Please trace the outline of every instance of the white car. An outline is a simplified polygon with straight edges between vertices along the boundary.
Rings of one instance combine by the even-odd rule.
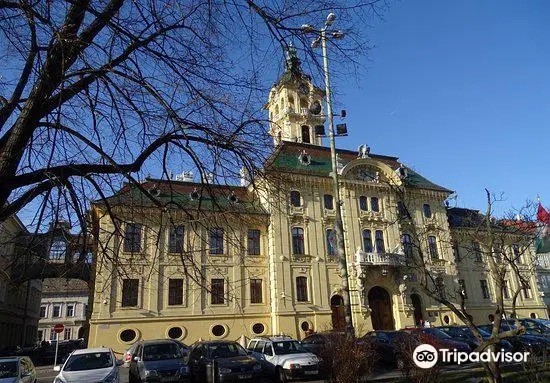
[[[263,337],[252,339],[249,343],[247,349],[250,355],[260,361],[264,370],[275,374],[280,382],[285,382],[290,379],[314,377],[320,375],[320,365],[321,359],[315,355],[305,350],[299,342],[289,337],[282,336],[278,337]]]
[[[119,375],[118,366],[122,365],[122,361],[116,359],[111,349],[107,348],[95,348],[91,349],[82,349],[73,351],[62,366],[55,366],[54,370],[60,372],[55,378],[53,383],[87,383],[91,382],[104,383],[119,383]]]

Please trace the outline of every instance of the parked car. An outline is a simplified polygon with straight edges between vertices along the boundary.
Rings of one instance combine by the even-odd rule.
[[[122,361],[116,359],[111,349],[105,348],[92,348],[88,349],[81,349],[73,351],[62,366],[55,366],[54,370],[60,372],[55,378],[53,383],[76,383],[91,382],[114,383],[119,383],[119,377],[118,366],[122,365]]]
[[[531,352],[535,354],[542,354],[545,350],[550,349],[550,340],[544,337],[528,334],[524,334],[505,338],[513,345],[514,351],[527,351]],[[512,326],[506,323],[501,324],[500,332],[510,331],[516,328],[515,326]],[[488,325],[478,326],[478,328],[492,334],[493,326],[494,325],[490,324]]]
[[[133,358],[135,351],[138,345],[137,341],[136,343],[132,344],[125,352],[124,354],[123,361],[124,362],[123,367],[128,368],[130,367],[130,363]]]
[[[155,382],[183,382],[189,379],[188,371],[180,345],[176,341],[163,339],[161,340],[150,340],[137,342],[130,362],[129,373],[129,383]]]
[[[550,337],[550,326],[540,319],[522,318],[518,319],[519,323],[525,328],[525,333],[532,335],[542,336],[546,337]],[[509,325],[514,326],[516,325],[516,320],[510,319],[503,322]]]
[[[461,352],[469,352],[471,351],[470,347],[467,343],[460,341],[455,340],[447,334],[436,328],[431,327],[429,328],[406,328],[399,331],[417,335],[422,342],[430,344],[437,349],[455,349]]]
[[[262,367],[259,361],[249,355],[245,349],[236,342],[219,340],[221,341],[200,341],[193,344],[189,356],[188,364],[191,380],[197,382],[221,382],[251,380],[257,380],[262,374]]]
[[[478,347],[480,343],[474,334],[471,329],[466,326],[441,326],[436,328],[441,330],[452,338],[456,340],[464,342],[468,344],[472,350]],[[503,349],[506,351],[513,351],[513,346],[509,341],[505,340],[501,340],[497,345],[497,349]],[[490,338],[491,334],[481,329],[478,329],[482,338],[485,340]]]
[[[362,337],[361,339],[369,340],[376,351],[379,358],[378,362],[394,366],[398,368],[402,368],[404,362],[402,345],[405,337],[409,335],[402,332],[394,331],[382,331],[378,330],[369,332]]]
[[[331,338],[345,336],[345,333],[341,332],[331,331],[333,332],[325,332],[315,333],[306,337],[300,342],[305,350],[318,356],[321,357],[321,353],[326,344],[330,342]]]
[[[276,336],[274,337],[261,337],[253,339],[249,342],[247,349],[250,354],[260,361],[264,370],[270,374],[274,374],[278,378],[280,382],[285,382],[290,379],[294,379],[319,376],[321,359],[314,354],[306,350],[298,341],[286,336]]]
[[[37,383],[37,378],[36,371],[33,363],[29,357],[23,356],[0,358],[0,383]]]

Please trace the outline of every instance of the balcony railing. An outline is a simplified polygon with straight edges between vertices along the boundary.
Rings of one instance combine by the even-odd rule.
[[[368,253],[361,250],[358,250],[355,255],[357,264],[371,265],[390,266],[396,266],[400,265],[399,258],[399,254],[389,253],[378,253],[370,252]]]

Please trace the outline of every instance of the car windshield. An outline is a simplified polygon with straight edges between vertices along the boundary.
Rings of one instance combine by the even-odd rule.
[[[65,371],[79,371],[99,369],[108,368],[113,366],[113,361],[110,352],[99,352],[95,353],[89,353],[73,355],[68,359],[63,369]]]
[[[451,337],[449,335],[442,331],[438,329],[434,328],[427,328],[423,330],[425,331],[424,332],[434,336],[441,339],[451,339]]]
[[[174,359],[178,359],[182,358],[182,353],[181,355],[180,348],[174,343],[160,343],[156,344],[150,344],[144,345],[143,352],[143,360],[146,361],[165,360]]]
[[[16,377],[18,376],[17,367],[17,362],[15,361],[9,361],[3,362],[5,361],[1,362],[0,363],[0,378],[11,378]]]
[[[213,344],[208,345],[209,353],[210,357],[215,359],[218,358],[228,358],[240,356],[246,356],[247,352],[237,343],[219,343]]]
[[[294,354],[299,353],[303,353],[307,352],[298,341],[277,341],[277,342],[273,342],[273,347],[276,355]]]

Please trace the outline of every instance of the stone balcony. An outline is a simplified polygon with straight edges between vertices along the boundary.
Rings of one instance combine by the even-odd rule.
[[[358,250],[355,255],[355,261],[358,266],[399,266],[403,263],[400,261],[401,255],[396,253],[383,253],[365,252],[362,250]]]

